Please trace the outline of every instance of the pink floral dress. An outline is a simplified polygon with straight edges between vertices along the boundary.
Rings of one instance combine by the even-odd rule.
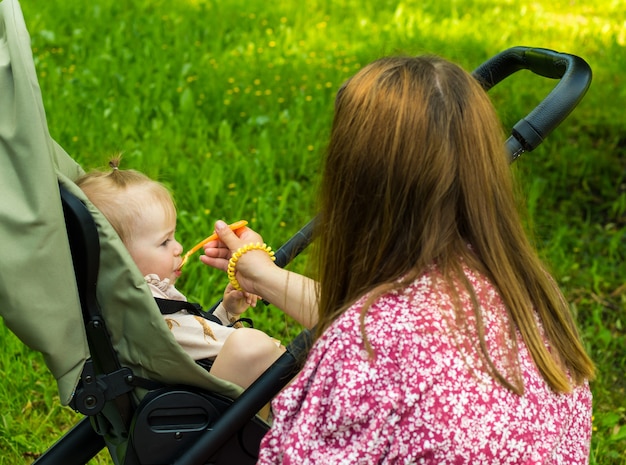
[[[518,364],[524,384],[524,395],[520,396],[505,388],[486,373],[470,334],[457,330],[450,297],[433,286],[429,277],[424,275],[406,290],[381,297],[369,310],[365,322],[367,336],[375,353],[372,359],[364,348],[359,319],[363,299],[342,315],[315,344],[301,373],[273,402],[274,424],[261,443],[259,464],[438,464],[587,464],[590,445],[592,396],[587,384],[577,387],[569,394],[555,394],[539,374],[521,337],[517,338]],[[503,303],[490,283],[471,272],[466,273],[476,291],[485,323],[486,342],[492,359],[502,373],[511,373],[513,364],[507,362],[513,344],[507,336]],[[470,309],[468,296],[461,296],[463,304]],[[467,322],[471,325],[473,318],[468,310]]]

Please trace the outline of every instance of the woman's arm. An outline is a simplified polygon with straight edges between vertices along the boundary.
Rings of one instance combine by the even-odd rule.
[[[311,328],[317,323],[317,285],[315,281],[302,275],[281,268],[274,264],[266,252],[259,250],[252,250],[243,254],[237,262],[235,275],[241,287],[246,291],[260,296],[280,309],[307,328]],[[205,255],[200,258],[203,263],[226,272],[229,260],[233,253],[247,244],[254,243],[263,243],[262,237],[257,233],[249,228],[245,228],[238,237],[223,221],[218,221],[215,226],[215,230],[220,240],[207,243],[204,248]]]

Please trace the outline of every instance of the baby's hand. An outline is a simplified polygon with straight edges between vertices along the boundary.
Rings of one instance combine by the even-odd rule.
[[[228,284],[224,292],[223,304],[226,311],[232,315],[239,315],[246,311],[250,307],[256,307],[256,304],[259,299],[257,295],[248,293],[244,291],[238,291],[233,288],[231,284]]]

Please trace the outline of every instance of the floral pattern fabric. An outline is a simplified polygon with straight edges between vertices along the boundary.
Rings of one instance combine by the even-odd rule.
[[[360,327],[360,313],[364,299],[356,303],[337,320],[314,345],[301,373],[273,402],[274,424],[261,443],[259,464],[438,464],[565,464],[572,465],[588,463],[591,429],[591,394],[587,384],[576,387],[570,394],[556,394],[543,380],[519,334],[514,342],[508,335],[506,311],[496,291],[488,281],[470,271],[466,272],[480,303],[488,351],[498,370],[508,378],[518,370],[523,380],[524,394],[520,396],[505,388],[489,375],[475,346],[472,331],[460,331],[454,315],[452,298],[426,274],[404,290],[383,296],[368,310],[365,322],[366,334],[374,352],[371,358],[365,348]],[[474,320],[469,297],[461,295],[467,326],[472,329]],[[518,350],[517,363],[508,363],[514,350]]]

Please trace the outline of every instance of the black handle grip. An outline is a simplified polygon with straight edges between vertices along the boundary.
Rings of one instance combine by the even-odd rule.
[[[512,162],[524,152],[529,152],[536,148],[570,113],[578,104],[586,92],[591,82],[592,74],[590,67],[582,58],[574,55],[556,52],[548,49],[523,47],[513,47],[498,54],[479,66],[473,73],[486,91],[510,75],[520,70],[525,69],[544,77],[560,80],[552,91],[527,116],[516,123],[512,130],[512,136],[505,142]]]
[[[305,249],[310,242],[313,234],[317,217],[316,217],[311,220],[295,234],[274,253],[276,258],[275,262],[280,268],[284,267],[294,259],[301,251]]]

